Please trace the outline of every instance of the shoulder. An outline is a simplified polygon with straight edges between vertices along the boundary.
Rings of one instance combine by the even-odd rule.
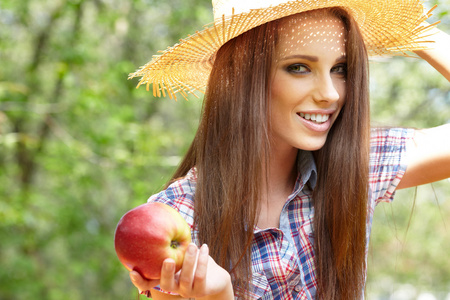
[[[406,128],[375,128],[371,130],[370,154],[369,184],[371,192],[371,199],[376,202],[385,201],[392,201],[395,191],[407,168],[407,154],[410,141],[414,138],[415,130]]]
[[[376,147],[388,145],[400,144],[405,142],[408,140],[413,138],[414,136],[415,129],[409,128],[371,128],[371,139],[370,141],[371,147]]]
[[[408,142],[414,138],[415,130],[408,128],[374,128],[371,130],[370,151],[370,160],[371,166],[395,165],[399,164],[407,150]]]
[[[174,182],[164,190],[156,194],[151,196],[148,200],[148,202],[158,202],[167,204],[176,209],[186,220],[192,229],[194,221],[193,219],[194,213],[194,199],[196,183],[196,178],[195,167],[189,171],[185,177],[179,179]]]
[[[410,128],[371,128],[370,150],[371,160],[384,159],[393,156],[397,156],[405,152],[408,141],[412,140],[414,138],[415,130]]]

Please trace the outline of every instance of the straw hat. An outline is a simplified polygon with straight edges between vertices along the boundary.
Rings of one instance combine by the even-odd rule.
[[[292,1],[282,0],[213,0],[214,22],[193,35],[189,35],[186,39],[181,39],[179,43],[163,51],[161,55],[155,55],[151,61],[134,73],[130,74],[129,78],[142,77],[138,85],[145,85],[149,91],[149,85],[153,83],[153,94],[159,97],[168,94],[170,98],[176,98],[176,94],[180,93],[185,99],[189,93],[197,91],[203,92],[205,88],[214,60],[214,55],[219,48],[228,41],[249,30],[267,22],[298,13],[316,9],[331,7],[341,7],[347,10],[358,23],[368,50],[368,55],[408,55],[406,51],[424,49],[424,32],[430,29],[430,26],[425,26],[421,24],[431,16],[431,12],[436,6],[426,13],[421,0],[296,0]]]

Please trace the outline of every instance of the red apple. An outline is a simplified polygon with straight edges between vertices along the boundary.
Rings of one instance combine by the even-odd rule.
[[[120,261],[129,271],[134,270],[138,272],[144,277],[148,279],[159,279],[163,261],[167,258],[172,258],[175,262],[177,271],[181,268],[186,250],[191,241],[190,227],[178,211],[168,205],[161,203],[147,203],[134,208],[123,215],[118,224],[115,233],[115,247],[116,253]]]

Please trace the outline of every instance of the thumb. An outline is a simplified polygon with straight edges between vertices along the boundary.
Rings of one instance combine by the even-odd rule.
[[[134,286],[138,288],[140,292],[149,290],[159,284],[159,279],[153,280],[148,280],[142,277],[138,272],[134,270],[130,272],[130,279]]]

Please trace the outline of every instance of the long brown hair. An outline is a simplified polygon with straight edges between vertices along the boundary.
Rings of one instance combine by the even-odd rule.
[[[189,169],[195,166],[197,170],[197,183],[195,195],[195,222],[198,229],[200,242],[209,244],[211,257],[232,274],[236,291],[243,292],[251,278],[251,267],[250,248],[256,223],[263,185],[265,181],[270,143],[269,130],[270,73],[277,44],[277,33],[279,21],[274,21],[255,28],[226,43],[217,52],[205,97],[202,118],[195,138],[171,181],[185,175]],[[361,36],[355,23],[342,9],[333,9],[333,14],[343,20],[348,33],[346,46],[348,70],[346,103],[330,133],[325,146],[315,154],[319,180],[313,194],[315,209],[314,227],[318,293],[319,299],[357,299],[364,289],[365,263],[365,229],[367,201],[369,124],[367,76],[367,58]]]
[[[187,170],[195,165],[197,170],[197,184],[195,194],[195,222],[198,229],[200,242],[209,244],[211,256],[223,267],[232,273],[235,289],[243,292],[251,279],[251,264],[249,247],[252,241],[254,228],[258,211],[258,203],[261,196],[261,183],[263,179],[263,163],[267,161],[269,144],[268,133],[268,88],[270,77],[271,65],[275,44],[273,40],[276,34],[276,27],[265,24],[239,36],[222,46],[217,53],[205,96],[202,118],[196,136],[179,168],[173,177],[175,179],[186,174]]]
[[[347,58],[346,102],[330,132],[324,147],[315,153],[316,163],[318,171],[318,181],[313,193],[314,207],[315,257],[319,299],[360,299],[364,291],[365,274],[366,268],[365,262],[367,203],[368,191],[370,124],[368,85],[368,67],[367,56],[364,43],[355,21],[342,10],[335,10],[347,30],[346,54]]]

